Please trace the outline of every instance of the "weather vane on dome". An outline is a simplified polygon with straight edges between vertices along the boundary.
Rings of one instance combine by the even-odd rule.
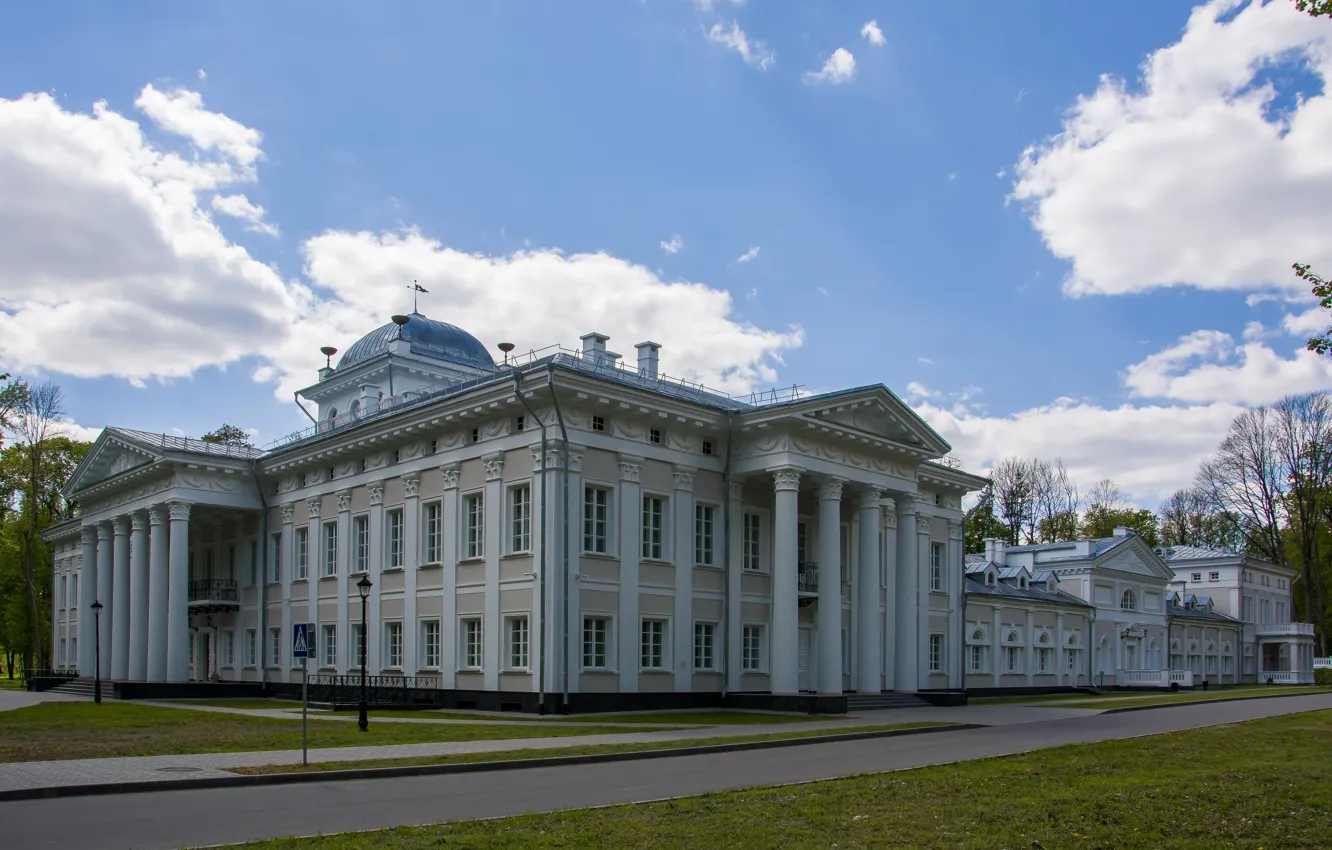
[[[421,286],[420,286],[418,282],[414,280],[410,288],[413,290],[413,313],[417,313],[417,303],[418,293],[428,293],[428,290]]]

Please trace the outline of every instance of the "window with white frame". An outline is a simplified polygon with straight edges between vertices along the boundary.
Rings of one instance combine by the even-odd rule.
[[[352,649],[352,656],[349,660],[348,667],[359,669],[362,664],[362,660],[365,656],[365,635],[360,623],[356,623],[351,625]]]
[[[309,536],[307,527],[302,526],[295,529],[295,565],[293,578],[297,580],[306,579],[308,574]]]
[[[78,661],[78,644],[77,637],[71,637],[69,647],[69,665],[76,665]]]
[[[76,572],[73,577],[72,586],[72,600],[71,607],[77,611],[79,607],[79,576]]]
[[[763,625],[743,625],[742,630],[742,670],[749,672],[758,672],[762,670],[763,648]]]
[[[665,498],[653,495],[644,495],[642,501],[642,557],[646,559],[664,560],[664,552]]]
[[[935,542],[931,544],[930,587],[931,591],[944,591],[944,570],[946,547],[945,543]]]
[[[1220,580],[1220,571],[1209,571],[1209,580],[1214,582]]]
[[[68,609],[68,575],[61,575],[59,586],[59,609]]]
[[[694,627],[694,639],[693,643],[694,657],[694,669],[700,671],[710,671],[716,669],[715,644],[716,624],[709,622],[695,622]]]
[[[695,504],[695,564],[711,566],[715,563],[714,550],[715,507],[707,504]]]
[[[583,669],[605,669],[609,666],[608,647],[608,637],[610,630],[610,621],[608,617],[592,616],[583,618]]]
[[[943,671],[944,657],[944,636],[940,634],[931,634],[929,637],[929,671],[935,673]]]
[[[529,652],[529,618],[525,616],[512,616],[507,619],[506,636],[507,643],[506,650],[506,663],[508,668],[514,670],[526,670],[530,667]]]
[[[363,515],[353,518],[352,533],[353,559],[352,572],[357,573],[369,572],[369,517]]]
[[[1225,655],[1222,659],[1223,667],[1223,673],[1228,675],[1233,673],[1233,656],[1229,655]]]
[[[333,668],[337,667],[336,624],[323,624],[320,629],[320,661],[322,666]]]
[[[1286,603],[1283,601],[1276,601],[1276,618],[1274,622],[1278,624],[1282,624],[1287,622],[1286,611]]]
[[[249,667],[253,667],[257,666],[257,638],[255,629],[247,629],[244,634],[244,658],[245,666]]]
[[[1080,654],[1080,650],[1071,648],[1066,651],[1067,659],[1067,665],[1069,672],[1076,673],[1081,669],[1079,660]]]
[[[323,530],[324,541],[323,552],[323,576],[337,576],[338,542],[338,528],[337,521],[324,523]]]
[[[256,586],[258,582],[258,571],[259,567],[258,560],[258,540],[251,540],[249,549],[250,553],[248,572],[248,586]]]
[[[384,635],[383,658],[385,668],[394,669],[402,669],[404,660],[403,639],[403,624],[399,621],[384,622]]]
[[[267,581],[274,584],[281,582],[281,549],[282,537],[281,533],[275,533],[271,535],[269,543],[268,574]]]
[[[1005,648],[1005,666],[1006,672],[1012,673],[1021,672],[1022,668],[1022,664],[1021,647],[1009,646]]]
[[[1122,594],[1119,606],[1121,610],[1132,611],[1138,610],[1137,594],[1131,589],[1126,589]]]
[[[441,627],[439,619],[427,619],[420,622],[420,634],[421,646],[420,655],[422,668],[429,669],[439,669],[441,660],[440,656],[441,648]]]
[[[987,647],[980,645],[973,645],[969,647],[969,672],[976,673],[987,672],[986,658],[986,654]]]
[[[396,568],[402,568],[404,564],[404,521],[402,509],[394,509],[386,512],[387,534],[387,567],[391,569]]]
[[[269,665],[276,667],[281,665],[282,653],[282,634],[280,628],[269,628]]]
[[[588,485],[584,490],[583,533],[583,552],[602,554],[608,554],[608,531],[610,504],[610,491],[606,488]]]
[[[234,666],[234,631],[230,630],[226,630],[221,633],[220,645],[221,666],[230,668]]]
[[[460,665],[462,669],[477,670],[482,669],[483,659],[482,653],[483,647],[482,622],[480,617],[468,617],[462,619],[460,624],[461,638],[460,644],[461,654]]]
[[[1052,649],[1042,647],[1035,650],[1038,673],[1048,673],[1053,672],[1052,665]]]
[[[509,553],[527,552],[531,550],[531,488],[529,484],[521,484],[510,488],[508,492],[509,498]]]
[[[484,493],[474,493],[464,497],[463,503],[464,521],[464,558],[479,558],[484,557]]]
[[[797,557],[799,562],[804,562],[809,561],[807,528],[807,524],[803,522],[797,522]]]
[[[67,644],[66,639],[62,637],[59,641],[57,660],[57,667],[64,667],[67,663]]]
[[[1242,619],[1246,622],[1254,622],[1253,601],[1253,597],[1245,597],[1242,600]]]
[[[1197,583],[1202,581],[1202,572],[1193,572],[1190,577],[1190,581]]]
[[[743,569],[749,571],[757,571],[761,569],[760,555],[761,527],[759,514],[748,512],[744,512],[743,517],[742,542],[743,540],[742,560]]]
[[[423,508],[423,563],[428,564],[442,563],[442,509],[440,501],[433,501],[425,504]]]
[[[665,669],[665,647],[666,621],[662,619],[647,618],[642,620],[641,631],[640,661],[642,669],[649,670],[658,670]]]

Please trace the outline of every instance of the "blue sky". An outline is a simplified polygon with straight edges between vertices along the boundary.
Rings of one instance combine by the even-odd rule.
[[[64,233],[93,268],[106,239],[111,273],[68,268],[57,238],[0,246],[32,254],[0,289],[0,366],[61,381],[74,422],[198,434],[226,420],[255,430],[261,444],[303,424],[289,391],[312,380],[319,343],[344,347],[406,305],[413,276],[431,288],[421,311],[468,327],[491,346],[506,334],[522,347],[573,343],[587,330],[607,332],[620,352],[649,335],[665,343],[662,368],[739,389],[775,384],[829,389],[881,381],[911,400],[978,471],[1006,453],[1064,455],[1085,487],[1109,474],[1147,504],[1185,482],[1239,406],[1332,385],[1327,368],[1295,354],[1314,317],[1287,272],[1291,261],[1325,259],[1328,212],[1265,183],[1264,166],[1328,142],[1320,70],[1328,55],[1328,29],[1294,14],[1285,1],[1215,4],[1190,26],[1192,3],[1169,0],[1112,4],[872,2],[805,4],[759,0],[527,3],[511,2],[10,4],[0,11],[0,136],[30,129],[41,144],[0,146],[0,181],[22,178],[23,200],[0,201],[0,223],[21,218]],[[96,101],[143,131],[130,148],[232,169],[218,185],[193,175],[189,195],[107,155],[75,121],[53,130],[44,121],[91,115]],[[1256,142],[1229,122],[1199,118],[1242,103],[1265,80],[1276,88],[1252,113],[1315,125]],[[225,244],[183,249],[160,205],[177,204]],[[154,234],[116,234],[120,206],[97,206],[123,189],[123,203],[153,210]],[[1077,105],[1100,90],[1102,74],[1123,81],[1118,120]],[[842,81],[811,78],[839,48],[854,55],[854,73]],[[1139,70],[1155,53],[1180,42],[1192,30],[1156,87]],[[70,171],[49,151],[74,138],[93,166]],[[1055,137],[1076,114],[1097,128],[1071,149]],[[595,271],[564,265],[545,249],[611,258]],[[3,108],[41,91],[53,99],[4,124]],[[1319,162],[1297,180],[1312,191],[1332,185],[1332,165]],[[239,195],[264,212],[228,215],[210,199]],[[714,311],[716,332],[691,336],[691,310]],[[723,378],[731,332],[747,373]],[[163,333],[140,358],[107,356],[107,346],[134,347]],[[684,282],[732,299],[678,300]],[[620,304],[615,274],[638,268],[636,282]],[[71,313],[41,332],[41,314],[62,303]],[[250,262],[241,286],[216,269]],[[489,257],[504,273],[473,267],[464,255]],[[882,44],[861,34],[875,21]],[[1290,236],[1286,215],[1308,230]]]

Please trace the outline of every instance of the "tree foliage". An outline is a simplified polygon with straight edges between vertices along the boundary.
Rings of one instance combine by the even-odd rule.
[[[225,423],[216,430],[205,434],[201,437],[202,441],[232,446],[243,447],[252,447],[248,433],[240,427]]]

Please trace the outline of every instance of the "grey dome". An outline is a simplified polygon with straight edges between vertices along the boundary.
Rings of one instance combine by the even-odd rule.
[[[408,322],[401,327],[401,338],[409,343],[411,352],[416,355],[477,368],[494,368],[494,361],[484,345],[468,332],[447,323],[430,319],[419,313],[414,312],[408,316]],[[337,369],[353,366],[387,351],[390,343],[399,338],[399,325],[390,322],[365,335],[345,351],[338,364]]]

